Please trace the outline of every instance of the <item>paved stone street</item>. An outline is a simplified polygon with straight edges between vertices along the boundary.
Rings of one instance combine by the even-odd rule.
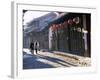
[[[29,50],[30,49],[23,49],[23,69],[33,69],[46,68],[50,68],[65,67],[70,67],[85,66],[90,66],[90,62],[91,63],[89,58],[86,58],[70,54],[62,52],[55,51],[51,52],[47,52],[39,51],[38,54],[33,55]]]

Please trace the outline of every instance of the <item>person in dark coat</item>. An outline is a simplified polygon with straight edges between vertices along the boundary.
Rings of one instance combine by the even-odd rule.
[[[39,48],[39,42],[36,41],[35,44],[35,51],[37,55]]]
[[[32,41],[30,45],[30,49],[32,53],[33,55],[34,53],[34,43]]]

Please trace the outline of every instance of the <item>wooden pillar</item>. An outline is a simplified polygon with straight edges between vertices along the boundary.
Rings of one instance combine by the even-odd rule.
[[[52,30],[50,26],[49,31],[49,37],[48,35],[49,39],[49,50],[52,50],[52,41],[53,37],[52,34]]]
[[[88,56],[88,52],[87,49],[88,51],[87,42],[87,33],[84,33],[84,38],[85,50],[84,56],[87,57]],[[83,27],[85,31],[86,29],[87,26],[86,25],[86,15],[83,15]]]

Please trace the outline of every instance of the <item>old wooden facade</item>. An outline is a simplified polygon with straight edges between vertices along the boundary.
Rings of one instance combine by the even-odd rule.
[[[90,26],[91,21],[90,21],[91,16],[90,14],[74,13],[70,13],[68,14],[67,14],[52,22],[50,26],[50,30],[52,30],[49,32],[52,32],[52,35],[50,35],[49,42],[50,46],[49,44],[49,48],[52,50],[56,50],[61,51],[68,52],[72,54],[78,54],[76,55],[86,56],[90,57],[91,56],[90,52],[91,54],[90,49],[90,42],[91,42],[90,38],[91,30],[90,32],[91,24]]]

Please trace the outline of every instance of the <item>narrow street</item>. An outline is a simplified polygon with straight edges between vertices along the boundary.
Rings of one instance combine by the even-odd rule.
[[[51,12],[45,11],[39,11],[23,10],[23,35],[23,69],[34,69],[49,68],[68,67],[86,67],[91,66],[91,24],[91,14],[83,13],[77,13],[63,12],[59,12],[53,11],[55,12],[49,11]],[[34,54],[31,53],[29,49],[34,50],[40,49],[37,54],[33,50]],[[27,18],[28,17],[31,19],[27,20]]]
[[[70,67],[85,66],[90,66],[90,59],[85,58],[77,56],[74,56],[70,54],[62,52],[55,51],[51,52],[46,52],[38,51],[38,54],[35,55],[31,54],[32,53],[28,50],[30,49],[24,49],[23,52],[24,56],[23,54],[23,69],[33,69],[46,68],[50,68],[65,67]]]

